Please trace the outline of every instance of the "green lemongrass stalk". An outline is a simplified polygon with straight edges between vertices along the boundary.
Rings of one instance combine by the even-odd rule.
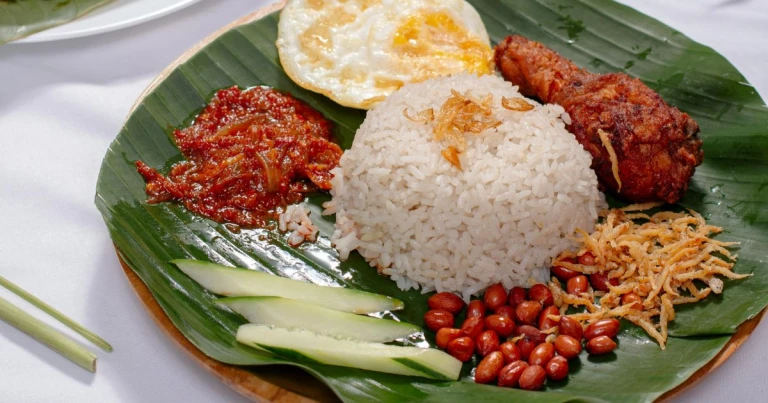
[[[0,275],[0,285],[17,295],[48,314],[105,351],[109,352],[113,351],[113,347],[103,339],[80,324],[76,322],[64,314],[38,298],[24,290]]]
[[[23,311],[4,299],[0,297],[0,319],[8,323],[43,343],[78,365],[91,372],[96,372],[96,355],[57,330],[36,318]]]

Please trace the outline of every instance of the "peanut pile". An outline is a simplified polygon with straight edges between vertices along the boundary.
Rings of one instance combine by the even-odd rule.
[[[516,387],[527,390],[537,390],[542,388],[547,380],[560,381],[567,378],[569,371],[569,360],[576,359],[584,347],[591,356],[611,353],[617,346],[614,340],[620,328],[619,321],[613,318],[596,320],[585,327],[576,320],[561,313],[554,303],[553,294],[546,285],[536,284],[527,290],[521,287],[513,287],[509,292],[500,284],[494,284],[486,290],[482,300],[472,300],[468,305],[457,295],[446,292],[437,293],[428,299],[429,311],[424,315],[425,326],[436,334],[437,346],[463,362],[470,361],[476,353],[481,359],[474,372],[474,382],[486,384],[495,382],[501,387]],[[466,307],[466,318],[460,327],[455,327],[455,316]]]

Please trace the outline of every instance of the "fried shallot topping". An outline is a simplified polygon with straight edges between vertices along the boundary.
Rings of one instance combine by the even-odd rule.
[[[454,166],[460,170],[462,169],[459,157],[466,149],[467,142],[463,134],[470,133],[477,135],[489,129],[495,128],[501,125],[502,121],[494,118],[492,108],[493,96],[490,92],[478,100],[472,97],[469,90],[462,94],[452,88],[450,97],[445,100],[436,116],[432,108],[421,111],[415,116],[411,116],[405,108],[402,112],[407,119],[416,122],[435,122],[433,129],[436,141],[448,143],[446,147],[441,151],[441,155]],[[509,110],[524,112],[534,109],[533,105],[527,102],[522,98],[510,98],[502,97],[501,106]]]
[[[453,146],[449,146],[441,151],[441,155],[449,162],[454,166],[460,170],[462,170],[461,163],[459,159],[459,151]]]
[[[510,98],[502,97],[501,104],[503,108],[514,111],[524,112],[529,111],[534,109],[534,105],[528,103],[525,99],[521,98]]]
[[[555,278],[548,285],[563,314],[569,305],[585,307],[585,313],[569,315],[577,320],[589,322],[608,317],[622,317],[643,328],[664,349],[668,334],[668,323],[675,319],[674,305],[698,302],[712,293],[722,293],[723,283],[719,276],[734,279],[742,279],[752,274],[736,274],[732,270],[738,256],[726,249],[739,243],[714,240],[710,236],[721,232],[722,228],[707,224],[701,215],[692,210],[688,213],[662,212],[651,215],[639,212],[659,205],[649,203],[642,205],[635,205],[601,212],[602,221],[591,235],[580,230],[582,246],[578,253],[564,252],[553,262],[553,266],[561,266],[587,275],[601,273],[618,285],[608,284],[608,292],[592,291],[576,296],[567,293]],[[594,256],[594,265],[572,263],[587,252]],[[639,295],[641,303],[633,302],[621,298],[629,294]]]
[[[436,124],[433,129],[435,140],[440,141],[446,139],[449,144],[454,146],[460,152],[464,152],[466,148],[466,141],[463,135],[465,133],[479,134],[486,130],[500,126],[502,121],[493,118],[491,106],[493,95],[489,93],[481,99],[477,100],[471,97],[468,90],[464,95],[455,90],[451,90],[451,96],[442,105],[436,117]]]
[[[403,110],[403,114],[407,119],[417,123],[424,122],[432,122],[435,118],[434,111],[431,107],[420,112],[415,116],[410,116],[406,108]]]

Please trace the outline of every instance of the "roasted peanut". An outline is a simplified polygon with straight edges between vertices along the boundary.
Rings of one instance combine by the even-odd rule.
[[[484,302],[480,300],[473,300],[468,304],[466,317],[469,318],[477,317],[484,318],[486,313],[486,308]]]
[[[475,371],[475,382],[485,384],[495,381],[498,377],[499,373],[504,365],[503,355],[497,351],[491,353],[481,360]]]
[[[461,311],[465,306],[465,302],[458,296],[449,292],[440,292],[430,297],[427,302],[430,309],[437,310],[445,310],[455,315]]]
[[[572,318],[564,315],[560,317],[559,326],[559,333],[562,335],[567,335],[572,337],[580,343],[583,337],[584,331],[582,326],[579,322]]]
[[[532,351],[529,356],[528,360],[529,364],[533,365],[537,365],[544,366],[550,360],[554,357],[555,351],[554,346],[550,343],[545,342],[538,345]]]
[[[472,357],[474,353],[474,348],[475,348],[473,340],[469,337],[463,336],[465,337],[460,337],[453,340],[448,343],[446,351],[452,356],[457,359],[463,362],[469,361]]]
[[[594,255],[590,252],[585,252],[585,253],[578,257],[578,262],[583,265],[587,266],[591,266],[595,265],[595,259]]]
[[[538,316],[542,310],[542,306],[539,302],[533,301],[524,301],[516,307],[516,317],[517,321],[524,324],[535,325],[537,324]]]
[[[499,350],[504,357],[505,363],[508,364],[521,359],[521,354],[519,349],[515,343],[508,341],[503,343],[499,346]]]
[[[498,336],[496,332],[491,330],[486,330],[481,333],[477,338],[476,343],[476,351],[480,356],[484,357],[493,352],[499,350],[500,341]]]
[[[594,355],[601,355],[609,353],[613,351],[618,345],[612,339],[604,335],[602,336],[598,336],[589,340],[586,345],[586,349],[589,354]]]
[[[579,272],[560,266],[552,266],[550,270],[553,275],[562,281],[567,281],[572,278],[580,274]]]
[[[527,291],[521,287],[517,286],[510,289],[508,297],[508,304],[514,308],[522,302],[527,300]]]
[[[535,348],[539,344],[532,340],[524,338],[517,342],[517,346],[520,352],[521,358],[522,360],[527,361],[531,353]]]
[[[436,342],[438,347],[442,349],[446,349],[449,342],[455,339],[460,337],[465,336],[464,332],[460,329],[444,327],[438,330],[436,336]]]
[[[467,319],[462,323],[461,329],[466,335],[474,340],[484,329],[484,318],[480,317],[472,317]]]
[[[495,284],[488,287],[485,292],[483,299],[485,304],[488,309],[492,311],[500,307],[505,304],[507,297],[507,292],[501,284]]]
[[[555,340],[554,345],[556,352],[561,356],[569,360],[574,358],[578,356],[582,349],[581,342],[572,337],[564,334],[559,334]]]
[[[515,325],[514,320],[507,317],[502,316],[498,315],[491,315],[485,318],[485,328],[493,331],[497,333],[499,337],[507,337],[513,333],[515,329]]]
[[[569,369],[569,365],[567,359],[562,356],[556,356],[546,363],[545,368],[546,373],[548,378],[554,381],[559,381],[565,379],[568,375]]]
[[[608,285],[615,286],[619,285],[618,279],[614,278],[608,278],[607,273],[600,272],[594,273],[589,276],[590,283],[595,290],[607,292],[610,290]]]
[[[517,336],[523,335],[525,338],[533,341],[537,344],[543,343],[546,339],[547,335],[534,326],[528,325],[520,325],[515,328],[514,335]]]
[[[596,321],[588,325],[584,331],[584,337],[588,340],[601,336],[606,336],[610,338],[615,338],[620,329],[620,322],[614,318],[604,318]]]
[[[638,310],[642,310],[643,308],[642,304],[643,300],[640,296],[635,293],[631,292],[630,293],[624,294],[621,299],[621,304],[624,305],[628,304],[632,304],[631,309]]]
[[[526,390],[537,390],[541,388],[546,380],[546,373],[545,369],[541,366],[537,365],[529,365],[522,373],[519,380],[519,388]]]
[[[502,368],[499,374],[498,379],[498,386],[505,387],[517,387],[519,384],[519,380],[522,374],[529,365],[524,361],[518,360],[508,364]]]
[[[553,305],[554,301],[552,293],[546,285],[542,284],[534,284],[528,292],[529,298],[530,300],[538,302],[544,307]]]
[[[427,328],[432,331],[435,332],[442,328],[452,328],[454,324],[454,319],[453,315],[449,312],[444,310],[429,310],[424,316],[424,321]]]
[[[577,275],[567,281],[567,286],[566,286],[568,294],[577,295],[587,292],[589,284],[587,277],[583,275]]]
[[[515,308],[512,307],[508,305],[503,305],[494,311],[494,313],[498,315],[507,317],[514,320],[515,316]]]
[[[549,318],[550,315],[560,316],[558,308],[553,305],[551,305],[543,309],[539,316],[538,323],[538,328],[543,331],[554,327],[558,326],[558,321]]]

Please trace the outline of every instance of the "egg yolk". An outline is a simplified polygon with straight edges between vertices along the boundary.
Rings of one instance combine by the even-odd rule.
[[[397,55],[409,64],[409,69],[417,68],[427,75],[424,79],[437,75],[456,72],[454,67],[434,62],[442,60],[459,62],[467,72],[478,74],[487,74],[491,73],[490,65],[492,54],[491,48],[478,37],[456,23],[452,17],[444,12],[417,13],[406,19],[397,29],[393,41],[393,47]]]

